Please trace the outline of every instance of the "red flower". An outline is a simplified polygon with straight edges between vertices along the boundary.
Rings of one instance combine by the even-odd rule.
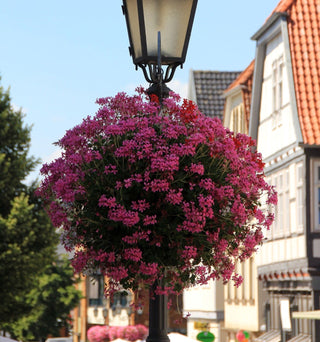
[[[150,94],[149,97],[150,97],[150,101],[155,103],[157,104],[161,103],[159,101],[159,97],[158,96],[154,94]]]
[[[189,123],[194,121],[198,118],[199,114],[199,111],[197,107],[194,102],[190,100],[184,99],[180,111],[180,116],[183,122],[185,123]]]

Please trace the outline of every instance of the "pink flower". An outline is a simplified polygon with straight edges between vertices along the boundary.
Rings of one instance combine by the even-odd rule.
[[[114,165],[108,164],[110,165],[106,165],[105,168],[104,173],[107,174],[117,174],[118,170],[117,172],[117,168],[116,165]]]
[[[204,116],[192,102],[185,100],[180,101],[176,95],[164,100],[165,106],[161,112],[157,101],[146,100],[141,88],[136,96],[130,96],[120,92],[117,96],[98,99],[99,110],[95,116],[85,118],[82,123],[67,132],[58,144],[63,151],[61,157],[42,167],[43,180],[37,193],[43,198],[47,205],[49,215],[54,225],[63,229],[62,240],[67,250],[75,252],[72,264],[77,272],[92,272],[98,270],[110,279],[105,293],[112,294],[121,287],[137,289],[142,283],[149,287],[158,277],[165,277],[167,284],[162,291],[180,293],[183,288],[197,284],[204,284],[213,279],[222,278],[225,282],[233,279],[237,286],[241,280],[235,273],[235,263],[248,259],[264,239],[262,232],[265,228],[269,228],[273,221],[272,207],[278,201],[275,189],[266,183],[263,171],[264,164],[261,155],[255,149],[255,142],[248,136],[241,134],[235,135],[224,127],[220,120]],[[135,339],[135,333],[128,328],[120,333],[128,339]],[[200,260],[204,261],[199,265],[193,265]]]
[[[107,275],[113,279],[113,280],[118,282],[127,277],[128,275],[128,271],[124,266],[121,266],[117,267],[109,267]]]
[[[144,212],[146,210],[150,208],[150,204],[145,201],[147,200],[140,200],[136,201],[133,201],[131,207],[133,207],[131,208],[140,212]]]
[[[243,280],[243,277],[240,275],[235,275],[232,277],[232,281],[233,280],[236,287],[238,287],[242,284]]]
[[[141,260],[142,256],[142,251],[140,249],[136,248],[129,248],[124,250],[124,258],[127,260],[137,261],[136,262]]]
[[[141,272],[145,275],[153,276],[157,274],[158,270],[158,264],[156,263],[147,263],[141,262],[140,269]]]
[[[185,260],[189,260],[195,258],[197,255],[197,248],[196,248],[192,246],[185,246],[185,247],[181,254],[182,258],[187,259]]]
[[[192,163],[191,164],[189,168],[190,171],[194,173],[196,173],[200,175],[203,175],[204,173],[204,166],[200,163],[196,164]]]
[[[109,219],[115,222],[121,222],[126,226],[130,227],[136,225],[140,220],[138,213],[134,211],[130,211],[125,210],[122,206],[117,206],[116,208],[109,211],[108,216]]]
[[[143,221],[143,223],[145,226],[149,225],[153,225],[157,223],[157,216],[155,215],[151,215],[153,216],[146,215]]]
[[[164,192],[168,190],[169,188],[169,182],[165,180],[158,179],[154,179],[156,180],[153,180],[149,183],[145,185],[145,190],[147,190],[147,192],[150,188],[152,192]]]
[[[170,189],[166,195],[166,200],[170,203],[176,205],[181,203],[183,199],[182,188],[181,188],[176,191],[177,190]]]
[[[91,342],[105,342],[110,341],[109,328],[108,326],[92,326],[92,327],[88,329],[87,334],[88,340]]]
[[[170,154],[163,157],[156,157],[151,160],[151,170],[152,172],[165,171],[177,171],[179,168],[179,157],[174,154]]]
[[[98,205],[100,207],[104,206],[110,208],[115,208],[117,205],[116,198],[114,197],[106,198],[106,196],[104,195],[102,195],[99,200]]]

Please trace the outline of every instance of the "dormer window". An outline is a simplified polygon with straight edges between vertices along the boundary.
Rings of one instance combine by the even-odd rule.
[[[272,66],[272,125],[273,129],[274,129],[281,125],[281,111],[283,104],[283,73],[284,67],[283,58],[281,55],[281,57],[273,61]]]
[[[243,103],[240,104],[232,109],[231,114],[231,119],[230,126],[231,130],[235,133],[246,133],[245,123],[244,108]]]

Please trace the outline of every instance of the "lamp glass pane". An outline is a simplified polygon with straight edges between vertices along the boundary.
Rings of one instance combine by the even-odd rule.
[[[131,36],[132,42],[132,47],[134,51],[134,57],[136,58],[141,57],[142,53],[141,41],[140,32],[139,20],[138,13],[137,0],[127,0],[126,3],[129,22],[129,28]]]
[[[143,3],[147,45],[148,56],[157,56],[158,43],[157,45],[158,30],[161,32],[161,48],[162,56],[167,57],[183,57],[182,55],[188,26],[193,0],[144,0]]]

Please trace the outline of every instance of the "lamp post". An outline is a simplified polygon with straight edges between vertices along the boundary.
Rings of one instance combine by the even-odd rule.
[[[182,66],[185,60],[195,13],[197,4],[197,0],[123,0],[123,5],[122,7],[126,20],[130,45],[129,50],[136,68],[140,67],[143,71],[145,78],[151,85],[147,92],[149,95],[154,94],[158,96],[161,103],[162,98],[168,97],[170,89],[165,84],[171,81],[178,66]],[[167,296],[155,294],[155,289],[159,286],[163,288],[163,280],[161,279],[153,285],[150,291],[149,308],[149,335],[146,342],[169,342],[169,338],[167,334]]]
[[[129,51],[136,68],[142,68],[145,78],[152,86],[146,91],[150,94],[156,94],[160,99],[169,95],[169,88],[165,85],[172,80],[175,71],[178,66],[182,66],[185,60],[195,13],[197,4],[197,0],[123,0],[123,10],[126,20],[130,44]]]

